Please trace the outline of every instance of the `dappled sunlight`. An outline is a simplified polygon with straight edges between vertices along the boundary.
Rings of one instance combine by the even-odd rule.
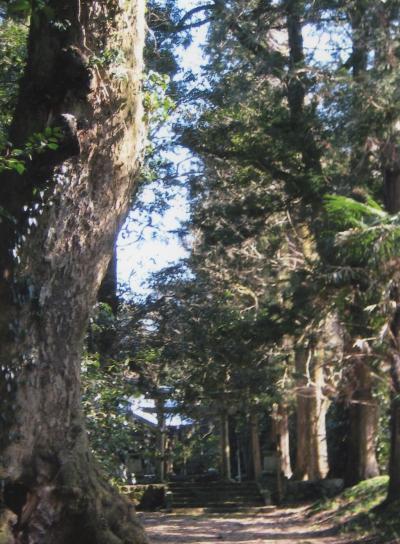
[[[145,526],[152,543],[164,543],[189,544],[193,543],[204,544],[217,541],[222,541],[229,544],[238,543],[254,544],[279,542],[280,543],[299,543],[330,544],[348,543],[352,542],[335,535],[335,528],[329,525],[314,524],[305,518],[305,507],[280,510],[275,508],[265,513],[257,513],[244,515],[234,515],[217,517],[204,515],[191,515],[141,514],[141,520]]]

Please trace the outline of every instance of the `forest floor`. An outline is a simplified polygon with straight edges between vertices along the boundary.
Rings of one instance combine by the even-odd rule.
[[[339,495],[330,499],[324,499],[312,504],[293,507],[263,507],[235,513],[224,514],[208,513],[201,510],[178,510],[170,515],[164,512],[139,514],[141,521],[145,526],[152,544],[208,544],[219,541],[228,544],[387,544],[400,544],[400,503],[395,503],[384,509],[377,508],[385,498],[387,491],[388,478],[384,476],[362,482],[345,490]]]
[[[288,508],[277,508],[273,507],[257,510],[250,513],[221,514],[221,515],[191,512],[171,514],[160,513],[140,514],[141,521],[145,525],[151,544],[195,544],[209,544],[213,542],[223,542],[227,544],[318,544],[350,544],[355,542],[354,538],[338,536],[335,525],[307,517],[306,512],[307,506]]]

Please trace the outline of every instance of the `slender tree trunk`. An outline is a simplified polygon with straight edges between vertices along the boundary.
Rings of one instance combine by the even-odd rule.
[[[324,380],[323,369],[316,358],[313,350],[297,349],[296,354],[296,372],[299,376],[297,386],[297,449],[295,473],[295,478],[302,480],[318,480],[326,477],[329,470],[328,462],[326,432],[326,414],[328,407],[328,402],[323,394]]]
[[[250,431],[251,452],[252,456],[252,476],[256,481],[261,477],[262,471],[261,452],[260,448],[259,431],[259,421],[258,414],[254,412],[251,412],[249,417]]]
[[[223,411],[220,416],[220,470],[222,479],[231,480],[231,467],[230,452],[229,429],[229,417],[226,411]]]
[[[277,454],[280,460],[280,470],[285,477],[289,479],[293,474],[291,466],[290,451],[289,419],[287,406],[281,403],[273,406],[273,440],[276,444]]]
[[[167,431],[165,415],[164,403],[164,399],[162,398],[156,400],[157,411],[158,429],[158,450],[159,460],[158,467],[157,471],[160,482],[164,482],[166,475],[166,453]]]
[[[355,377],[356,386],[352,398],[350,408],[350,429],[348,459],[346,471],[346,484],[350,486],[362,481],[379,475],[379,469],[376,456],[376,443],[379,419],[378,406],[376,401],[373,397],[372,390],[372,380],[371,373],[367,365],[362,361],[354,361],[352,364]]]
[[[139,544],[147,541],[131,506],[106,484],[90,454],[81,410],[80,377],[81,350],[88,317],[107,267],[118,230],[126,214],[137,177],[143,143],[143,132],[140,88],[144,26],[144,2],[140,0],[114,1],[50,0],[45,4],[52,12],[36,10],[29,36],[28,61],[10,137],[18,148],[35,132],[42,132],[49,126],[60,127],[63,133],[57,150],[49,149],[32,160],[24,176],[6,175],[0,180],[0,204],[15,220],[0,222],[0,301],[2,308],[0,325],[2,373],[0,392],[2,423],[0,434],[0,477],[3,481],[3,502],[16,516],[11,543],[48,544]],[[105,51],[119,51],[118,66],[98,62]]]

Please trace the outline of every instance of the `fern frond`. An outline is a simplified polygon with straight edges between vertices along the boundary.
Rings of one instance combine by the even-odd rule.
[[[375,223],[387,222],[390,216],[372,199],[368,197],[368,203],[361,203],[351,198],[340,195],[326,195],[324,198],[324,206],[329,220],[333,223],[347,229],[361,227]]]

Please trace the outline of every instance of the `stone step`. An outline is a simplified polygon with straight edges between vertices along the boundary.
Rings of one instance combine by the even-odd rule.
[[[225,501],[234,502],[252,502],[257,501],[262,499],[259,494],[255,494],[251,496],[214,496],[210,497],[199,495],[176,495],[174,494],[172,495],[174,502],[194,501],[206,503],[212,500],[215,502],[227,502]]]
[[[212,487],[219,488],[241,488],[252,487],[256,486],[255,482],[241,482],[243,483],[235,482],[169,482],[168,486],[175,487],[203,487],[214,488]]]
[[[258,488],[255,486],[252,488],[246,488],[242,489],[238,488],[227,489],[221,488],[223,489],[213,488],[201,488],[195,487],[189,488],[175,487],[167,486],[171,491],[175,493],[185,493],[192,492],[206,494],[214,493],[223,494],[252,494],[258,492]]]
[[[174,502],[185,502],[183,501],[191,502],[217,502],[221,503],[232,502],[230,503],[239,502],[256,502],[264,500],[260,495],[255,495],[251,497],[214,497],[216,496],[211,497],[191,496],[187,496],[183,497],[183,496],[178,497],[173,495]]]
[[[264,501],[258,501],[238,502],[236,501],[232,502],[228,502],[210,501],[206,503],[199,501],[182,501],[178,502],[173,502],[173,508],[199,508],[204,507],[211,508],[215,508],[219,507],[224,508],[247,508],[251,507],[264,506]]]
[[[246,489],[240,490],[242,489],[233,489],[229,490],[225,489],[210,489],[188,488],[172,488],[168,486],[169,490],[175,493],[183,494],[188,493],[204,494],[205,495],[212,493],[215,494],[238,495],[248,495],[253,494],[258,492],[258,488]]]
[[[196,505],[173,505],[173,510],[203,510],[211,512],[242,512],[251,511],[256,509],[259,510],[266,507],[262,504],[244,505],[239,504],[231,505],[211,504],[206,506],[198,504]]]
[[[198,483],[182,482],[170,483],[168,487],[172,494],[172,504],[174,508],[206,508],[214,510],[220,509],[231,510],[239,510],[243,508],[262,507],[264,503],[263,499],[255,482],[236,483],[224,482],[202,482]]]

